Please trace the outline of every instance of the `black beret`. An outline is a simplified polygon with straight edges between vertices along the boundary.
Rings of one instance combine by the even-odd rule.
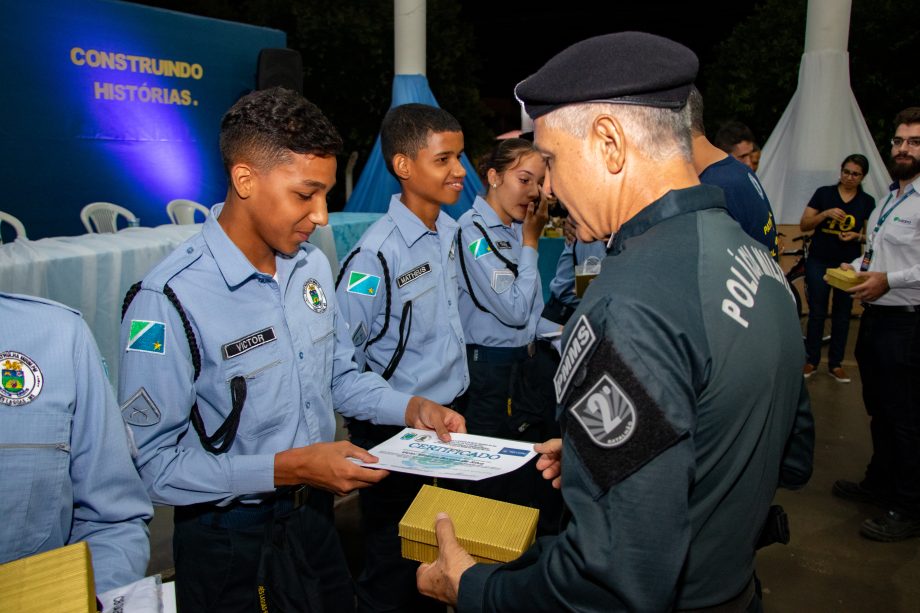
[[[666,38],[642,32],[621,32],[589,38],[567,48],[548,61],[542,68],[516,86],[515,95],[531,118],[536,118],[565,105],[587,102],[610,102],[676,109],[684,106],[697,73],[699,64],[697,56],[687,47]]]

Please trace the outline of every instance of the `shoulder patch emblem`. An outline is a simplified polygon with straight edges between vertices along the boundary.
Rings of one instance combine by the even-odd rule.
[[[2,367],[2,378],[0,378],[0,404],[11,406],[21,406],[32,402],[41,392],[43,385],[43,375],[37,364],[30,358],[24,354],[13,351],[2,351],[0,355],[0,367]]]
[[[515,278],[513,273],[508,269],[497,269],[492,272],[491,287],[496,293],[501,294],[508,290],[513,285]]]
[[[128,343],[126,349],[128,351],[135,351],[158,354],[161,355],[165,354],[165,323],[153,321],[139,320],[131,320],[130,325]]]
[[[231,359],[258,347],[267,344],[276,340],[276,335],[272,326],[253,333],[252,333],[223,345],[221,348],[224,360]]]
[[[365,322],[361,321],[359,325],[355,329],[351,336],[354,346],[359,346],[366,341],[368,336],[367,329]]]
[[[429,273],[432,269],[429,262],[426,262],[401,275],[397,279],[397,285],[399,289],[422,276]]]
[[[468,246],[470,252],[474,259],[478,259],[492,252],[492,251],[484,237],[471,242]]]
[[[320,284],[316,279],[310,278],[304,283],[303,290],[303,298],[308,307],[316,313],[323,313],[327,308],[327,300]]]
[[[508,250],[512,249],[512,244],[508,241],[498,241],[496,244],[497,249],[502,250]]]
[[[159,423],[161,416],[161,412],[143,387],[140,387],[121,407],[121,413],[124,421],[128,424],[136,426],[150,426]]]
[[[604,373],[585,395],[569,408],[570,413],[575,417],[596,445],[606,448],[615,448],[625,443],[637,429],[637,414],[634,404],[608,373]]]
[[[557,402],[561,403],[564,396],[576,373],[589,352],[597,342],[597,337],[586,316],[581,314],[568,338],[558,367],[554,377],[554,384]]]
[[[377,295],[380,281],[380,277],[366,273],[355,271],[350,271],[346,292],[360,295],[373,297]]]

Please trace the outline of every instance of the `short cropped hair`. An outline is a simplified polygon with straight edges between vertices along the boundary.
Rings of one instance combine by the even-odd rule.
[[[920,107],[908,107],[897,114],[894,121],[894,125],[895,129],[899,126],[903,124],[907,125],[920,123]]]
[[[705,134],[704,113],[704,105],[703,98],[696,85],[692,86],[688,96],[687,105],[690,110],[690,126],[692,134]]]
[[[691,141],[689,119],[689,109],[686,104],[678,110],[637,105],[596,102],[564,106],[543,116],[547,127],[562,130],[577,138],[585,138],[594,119],[598,114],[605,113],[615,116],[632,139],[638,151],[651,160],[660,161],[676,157],[689,161],[691,157]]]
[[[221,119],[220,148],[223,164],[228,174],[233,164],[245,161],[264,171],[289,160],[290,153],[316,155],[322,157],[334,156],[341,152],[343,145],[341,136],[319,108],[294,91],[278,87],[255,91],[244,96],[233,105]]]
[[[437,107],[416,103],[411,103],[391,108],[383,119],[380,136],[382,154],[389,172],[395,175],[392,165],[393,156],[403,154],[414,160],[420,150],[426,147],[429,135],[433,133],[452,132],[463,132],[459,122],[448,112]]]
[[[743,141],[749,141],[754,143],[755,139],[753,133],[747,126],[740,122],[735,120],[731,120],[722,125],[716,134],[713,144],[727,153],[731,153],[734,146]]]

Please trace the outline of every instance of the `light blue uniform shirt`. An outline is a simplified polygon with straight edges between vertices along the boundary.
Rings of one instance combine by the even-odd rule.
[[[551,294],[565,304],[574,307],[579,304],[580,300],[575,294],[575,264],[582,265],[587,258],[593,256],[603,261],[606,256],[606,242],[602,240],[595,241],[587,243],[577,240],[572,243],[566,243],[557,263],[556,273],[550,284]]]
[[[127,435],[94,338],[78,313],[62,305],[38,298],[0,293],[0,365],[3,369],[0,390],[0,563],[86,540],[91,550],[97,593],[136,581],[144,576],[149,558],[148,522],[152,516],[152,506],[131,460]]]
[[[506,226],[487,202],[478,196],[472,207],[459,220],[462,242],[460,246],[470,284],[477,300],[489,313],[483,312],[473,303],[458,260],[457,264],[460,292],[460,312],[467,338],[467,343],[493,347],[521,347],[533,341],[543,305],[541,280],[538,269],[538,253],[535,248],[523,246],[522,223],[516,222]],[[478,223],[487,233],[492,244],[504,258],[517,265],[518,273],[516,278],[506,264],[492,251],[480,230],[473,223]],[[522,326],[519,330],[509,326]]]
[[[392,196],[387,214],[368,229],[358,243],[360,250],[343,269],[337,293],[343,315],[349,325],[358,362],[379,373],[384,371],[397,349],[404,304],[411,301],[411,327],[407,321],[404,326],[405,351],[389,382],[395,389],[423,396],[441,404],[449,404],[466,390],[469,382],[463,331],[458,311],[455,241],[457,223],[441,210],[436,222],[437,231],[432,231],[401,202],[398,194]],[[368,347],[368,343],[378,335],[388,320],[386,334]],[[386,275],[378,256],[379,251],[388,265]],[[389,295],[389,313],[386,307]]]
[[[225,504],[238,497],[253,498],[274,490],[274,454],[288,449],[333,440],[335,429],[333,406],[343,414],[386,424],[403,424],[408,395],[393,391],[379,376],[357,370],[343,319],[338,314],[329,263],[321,251],[306,242],[293,257],[276,255],[276,277],[258,272],[218,224],[219,206],[205,223],[201,233],[183,243],[148,275],[124,317],[121,333],[122,357],[119,393],[124,419],[131,425],[140,452],[136,464],[154,502],[179,506],[218,500]],[[189,420],[191,406],[196,401],[208,435],[212,435],[232,411],[230,381],[237,376],[244,377],[248,388],[236,438],[228,453],[214,454],[205,451]],[[201,373],[196,382],[188,342],[178,313],[161,290],[167,283],[183,304],[201,355]]]

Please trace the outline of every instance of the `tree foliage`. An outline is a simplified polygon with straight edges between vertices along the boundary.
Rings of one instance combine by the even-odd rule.
[[[770,135],[797,87],[798,69],[804,49],[807,0],[763,0],[752,15],[735,27],[731,34],[717,49],[716,61],[702,69],[701,82],[706,104],[707,131],[714,133],[720,123],[734,117],[750,126],[761,143]],[[850,23],[849,45],[851,86],[870,130],[882,155],[886,160],[893,116],[903,108],[920,104],[920,82],[913,78],[912,61],[920,56],[920,36],[911,17],[916,8],[916,0],[853,0]]]

